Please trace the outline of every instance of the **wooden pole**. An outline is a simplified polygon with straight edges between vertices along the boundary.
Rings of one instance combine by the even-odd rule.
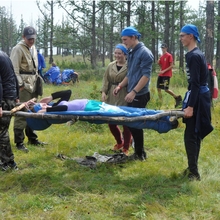
[[[16,116],[28,118],[50,119],[58,119],[62,120],[64,119],[69,120],[73,119],[82,120],[92,120],[96,120],[114,122],[131,122],[149,120],[157,120],[161,118],[161,117],[170,116],[171,121],[177,120],[176,119],[184,116],[184,112],[182,111],[170,110],[172,111],[167,111],[163,112],[153,115],[138,116],[132,117],[128,117],[122,116],[114,117],[95,115],[97,116],[91,116],[71,115],[52,114],[25,112],[18,111],[13,113],[9,111],[3,111],[3,117],[6,116]]]
[[[12,109],[11,108],[11,113],[13,113],[19,111],[25,107],[26,102],[25,102],[21,104],[20,105],[15,107]],[[30,100],[28,100],[34,102],[38,99],[34,98]]]

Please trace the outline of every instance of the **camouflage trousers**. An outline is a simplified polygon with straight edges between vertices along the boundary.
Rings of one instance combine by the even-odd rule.
[[[9,131],[8,131],[11,119],[11,116],[2,116],[4,117],[0,117],[0,159],[2,163],[6,163],[10,161],[14,160],[14,154],[13,154],[10,142]],[[10,110],[15,106],[15,102],[11,100],[9,101],[2,101],[2,109],[5,110]]]

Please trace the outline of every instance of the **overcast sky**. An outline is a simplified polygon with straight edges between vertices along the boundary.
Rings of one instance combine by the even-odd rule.
[[[40,12],[36,3],[36,0],[0,0],[0,7],[5,6],[8,12],[12,11],[13,17],[15,21],[16,21],[19,26],[22,15],[24,22],[28,25],[33,25],[36,20],[43,15]],[[56,8],[55,11],[56,12],[54,17],[59,17],[57,16],[58,14],[61,20],[63,11],[64,10]],[[39,0],[41,5],[43,6],[44,2],[45,4],[47,0]]]
[[[25,23],[28,25],[33,25],[34,23],[38,18],[41,14],[37,6],[36,1],[37,0],[0,0],[0,7],[5,6],[7,10],[11,11],[12,10],[13,17],[16,21],[18,25],[20,24],[21,16],[22,14]],[[53,17],[57,18],[57,21],[62,19],[62,14],[65,14],[62,9],[56,9],[55,12],[55,16]],[[199,0],[188,0],[188,3],[192,8],[197,9],[199,4]],[[48,0],[39,0],[41,5],[42,5]]]

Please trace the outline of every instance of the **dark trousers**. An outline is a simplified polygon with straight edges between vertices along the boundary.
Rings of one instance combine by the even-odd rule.
[[[22,129],[18,129],[14,128],[14,142],[17,143],[23,143],[23,142],[25,138],[24,133]],[[34,142],[38,137],[37,135],[30,127],[26,126],[25,129],[25,133],[28,138],[28,139],[30,142]]]
[[[43,74],[43,70],[41,68],[39,71],[38,69],[38,73],[42,78],[45,83],[46,83],[46,81]]]
[[[131,133],[133,137],[134,143],[135,153],[139,156],[145,156],[146,154],[145,150],[144,149],[144,134],[143,129],[138,129],[130,127],[129,128]],[[136,96],[133,101],[134,102],[128,103],[129,108],[130,107],[145,108],[148,102],[150,99],[150,94],[149,92],[143,95],[137,96]]]
[[[0,161],[4,163],[7,163],[14,160],[14,155],[12,151],[10,142],[9,133],[8,131],[11,119],[11,116],[2,116],[4,117],[0,117]],[[2,101],[2,109],[5,110],[11,110],[11,107],[13,107],[13,106],[9,107],[6,102]],[[15,103],[14,101],[14,105],[15,107]]]
[[[184,119],[186,126],[184,134],[184,138],[185,148],[187,156],[188,162],[188,167],[191,173],[192,172],[194,174],[198,174],[198,160],[200,151],[201,139],[198,134],[195,130],[195,124],[196,122],[195,117],[191,117],[191,118]]]

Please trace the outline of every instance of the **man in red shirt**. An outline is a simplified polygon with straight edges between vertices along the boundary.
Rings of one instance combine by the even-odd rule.
[[[159,64],[161,69],[160,70],[158,75],[157,84],[157,88],[159,97],[162,101],[162,96],[161,89],[162,89],[169,94],[174,97],[176,103],[175,104],[175,108],[176,108],[180,105],[182,101],[182,97],[180,95],[176,95],[173,91],[169,89],[170,78],[172,77],[173,59],[173,58],[171,54],[167,52],[167,44],[163,43],[161,46],[162,51],[162,55],[158,61],[158,65]]]

